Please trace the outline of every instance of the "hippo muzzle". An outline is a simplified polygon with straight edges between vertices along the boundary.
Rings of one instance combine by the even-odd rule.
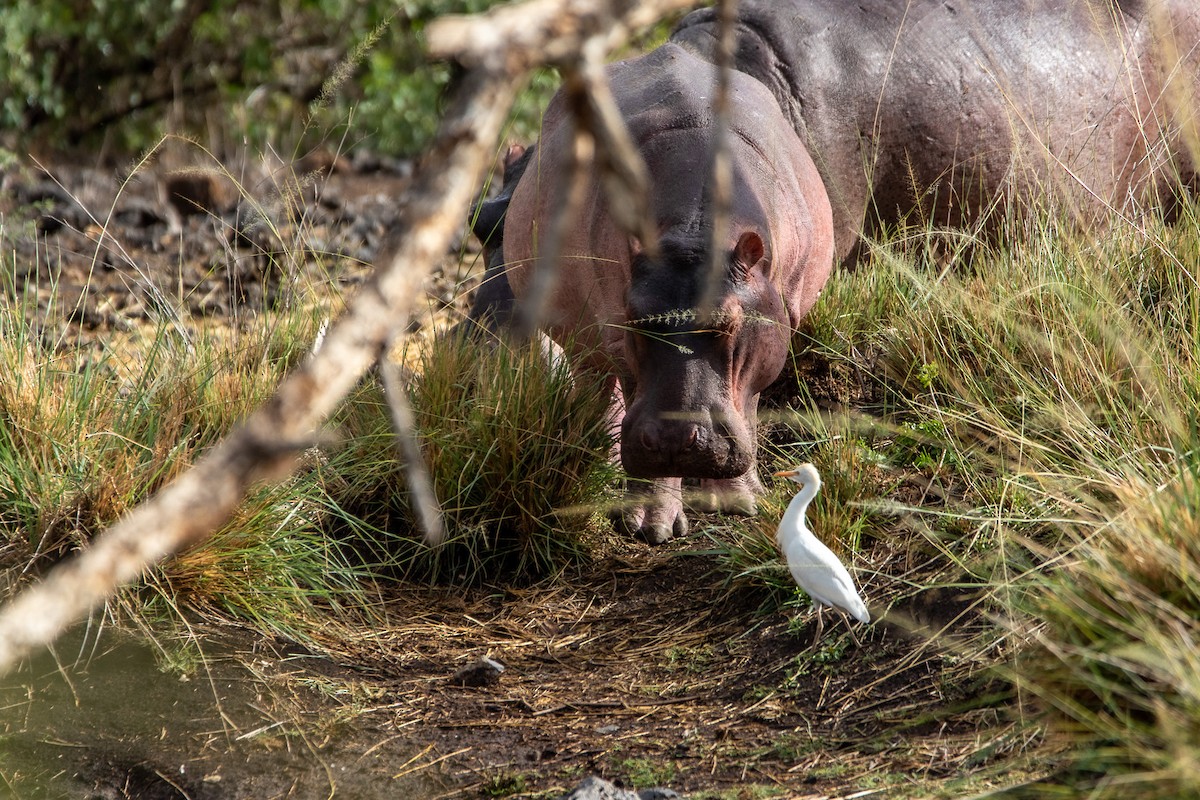
[[[673,476],[708,479],[730,479],[746,473],[754,463],[753,442],[745,419],[730,406],[692,411],[651,409],[649,403],[636,402],[622,423],[621,449],[622,465],[631,476],[642,478],[656,478]]]
[[[744,411],[745,401],[737,387],[743,382],[731,365],[732,343],[725,336],[696,334],[673,336],[668,332],[645,334],[631,332],[632,371],[637,377],[624,383],[629,404],[622,424],[621,451],[623,465],[629,474],[641,478],[673,477],[725,479],[743,475],[754,463],[754,437]]]

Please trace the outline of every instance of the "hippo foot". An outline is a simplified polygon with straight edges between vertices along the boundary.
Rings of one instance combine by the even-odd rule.
[[[620,530],[627,535],[640,537],[649,544],[656,545],[665,543],[676,537],[687,536],[689,525],[686,515],[681,510],[673,515],[660,508],[647,508],[643,507],[630,510],[621,515],[619,521]]]
[[[742,516],[754,516],[757,512],[757,497],[764,490],[755,473],[750,473],[751,477],[743,476],[733,479],[711,480],[703,480],[698,491],[689,495],[689,508],[709,513],[721,513]]]
[[[631,488],[629,492],[629,503],[614,521],[618,530],[627,535],[640,537],[652,545],[662,544],[676,537],[687,536],[689,524],[683,508],[680,483],[677,478],[664,483],[656,482],[648,487]]]

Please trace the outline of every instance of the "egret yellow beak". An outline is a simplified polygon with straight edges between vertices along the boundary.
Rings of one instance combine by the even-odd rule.
[[[773,476],[778,477],[791,477],[796,474],[796,470],[784,470],[773,473]]]

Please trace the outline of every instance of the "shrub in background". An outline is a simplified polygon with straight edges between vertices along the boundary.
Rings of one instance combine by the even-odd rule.
[[[498,0],[415,0],[398,4],[389,0],[186,0],[168,3],[145,0],[42,0],[9,4],[0,19],[0,131],[66,146],[101,136],[120,149],[137,151],[155,142],[168,118],[171,133],[196,132],[213,122],[235,127],[227,141],[239,144],[245,136],[280,153],[313,145],[312,136],[371,140],[373,149],[403,154],[417,153],[431,136],[438,114],[438,99],[450,77],[447,66],[426,62],[421,37],[426,21],[440,14],[481,11]],[[329,116],[313,123],[313,113],[324,111]],[[349,137],[341,124],[350,123]]]

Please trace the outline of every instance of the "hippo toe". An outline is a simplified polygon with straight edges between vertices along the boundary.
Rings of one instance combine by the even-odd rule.
[[[663,544],[673,538],[686,536],[689,530],[689,522],[683,508],[681,492],[681,481],[657,481],[648,485],[642,484],[630,488],[629,497],[633,502],[615,516],[614,525],[624,534],[641,538],[651,545]]]

